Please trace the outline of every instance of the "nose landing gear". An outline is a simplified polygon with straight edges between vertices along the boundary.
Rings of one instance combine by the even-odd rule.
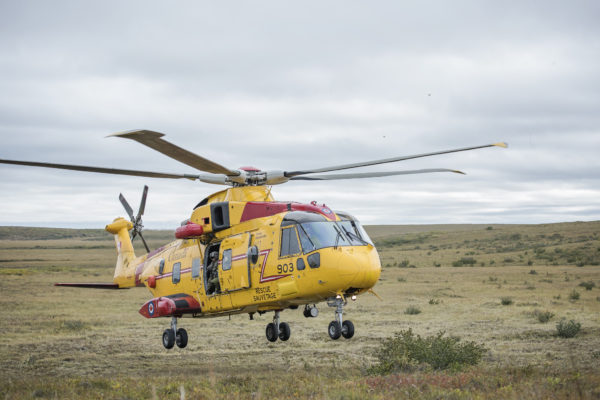
[[[275,342],[278,338],[282,341],[286,341],[290,338],[291,330],[289,324],[285,322],[280,322],[280,311],[276,311],[272,323],[267,324],[266,331],[266,335],[267,339],[271,342]]]
[[[163,346],[167,349],[173,348],[175,344],[180,348],[185,348],[188,342],[188,338],[187,331],[182,328],[177,329],[177,318],[173,316],[171,322],[171,329],[166,329],[163,333],[162,340]]]
[[[328,329],[328,333],[331,339],[336,340],[342,336],[347,339],[353,338],[354,332],[354,324],[349,320],[343,320],[343,308],[347,303],[341,296],[337,296],[337,297],[328,301],[327,303],[329,307],[335,307],[335,320],[330,322]]]

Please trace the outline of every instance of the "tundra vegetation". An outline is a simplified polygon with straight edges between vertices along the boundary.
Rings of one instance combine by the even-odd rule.
[[[234,398],[379,398],[459,399],[474,398],[599,398],[600,390],[600,221],[537,225],[472,225],[372,226],[367,228],[378,247],[383,267],[381,279],[374,290],[383,299],[367,294],[347,306],[347,317],[355,323],[356,333],[353,339],[332,341],[325,331],[334,311],[321,304],[319,318],[303,318],[301,310],[286,310],[281,317],[293,327],[289,342],[267,342],[263,328],[273,315],[256,316],[253,322],[243,315],[207,320],[182,319],[179,324],[187,329],[191,340],[186,349],[164,350],[159,338],[169,319],[146,320],[136,312],[150,296],[144,288],[111,291],[53,287],[52,283],[60,281],[110,282],[116,255],[111,236],[102,231],[0,227],[0,308],[3,338],[0,348],[0,397],[9,399],[32,398],[138,398],[177,399]],[[152,248],[171,240],[173,232],[150,230],[144,233]],[[411,306],[422,312],[404,314]],[[502,306],[504,298],[510,299],[510,306]]]

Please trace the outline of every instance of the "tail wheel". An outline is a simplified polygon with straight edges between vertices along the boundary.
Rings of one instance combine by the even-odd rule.
[[[166,329],[163,333],[162,339],[163,345],[166,349],[170,349],[174,347],[175,341],[175,332],[171,329]]]
[[[283,341],[287,341],[290,337],[291,333],[291,330],[289,324],[285,322],[281,322],[279,326],[280,329],[279,334],[279,339]]]
[[[176,333],[176,336],[175,341],[178,347],[180,348],[184,348],[187,346],[188,340],[188,335],[186,330],[182,328],[179,328]]]
[[[341,334],[342,334],[344,338],[349,339],[353,337],[354,333],[354,324],[349,320],[345,320],[342,325]]]
[[[275,342],[277,340],[278,336],[277,331],[276,333],[276,328],[274,323],[268,323],[266,329],[266,335],[267,339],[271,342]]]
[[[336,340],[340,338],[342,331],[341,327],[338,321],[331,321],[328,328],[328,333],[331,339]]]

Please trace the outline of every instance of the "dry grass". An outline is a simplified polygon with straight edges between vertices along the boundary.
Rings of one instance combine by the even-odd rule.
[[[0,314],[4,335],[0,350],[0,396],[7,398],[179,398],[182,388],[188,398],[382,398],[403,397],[428,398],[594,398],[600,395],[600,288],[600,266],[577,267],[577,259],[570,265],[554,263],[534,255],[575,253],[592,260],[594,250],[600,254],[600,223],[577,223],[540,226],[494,226],[490,231],[486,225],[419,227],[373,227],[378,243],[396,243],[379,246],[384,271],[375,290],[384,300],[366,294],[347,307],[346,317],[356,324],[356,336],[350,340],[331,341],[325,331],[334,311],[321,304],[319,317],[305,319],[300,310],[286,310],[281,317],[291,325],[292,335],[288,342],[267,343],[263,330],[272,317],[269,313],[250,322],[245,316],[207,320],[182,320],[179,325],[189,330],[190,342],[187,349],[164,350],[159,337],[168,324],[168,319],[147,320],[136,312],[150,295],[143,289],[108,291],[53,287],[56,281],[111,281],[115,252],[110,238],[21,241],[0,241]],[[373,355],[383,340],[409,328],[419,335],[431,335],[440,331],[485,345],[490,350],[478,368],[459,373],[423,371],[385,377],[371,377],[364,373],[374,360]],[[571,340],[557,337],[555,323],[542,324],[533,317],[539,309],[554,313],[556,322],[563,318],[581,323],[583,329]],[[578,301],[569,301],[569,294],[582,282],[597,282],[592,290],[581,290]],[[477,260],[476,266],[451,267],[453,261],[469,256]],[[403,311],[411,305],[423,311],[417,315],[405,315]],[[515,302],[507,308],[501,305],[499,299],[508,296]],[[394,268],[406,259],[417,268]],[[520,233],[522,245],[509,237]],[[155,246],[161,243],[159,234],[153,239]],[[530,274],[532,259],[537,274]]]

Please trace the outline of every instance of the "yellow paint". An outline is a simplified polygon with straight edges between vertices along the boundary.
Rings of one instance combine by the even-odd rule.
[[[229,314],[283,309],[292,306],[317,303],[340,294],[361,294],[370,290],[379,279],[381,268],[379,257],[373,245],[327,247],[306,253],[280,256],[281,223],[287,211],[276,215],[240,222],[245,203],[251,201],[273,200],[266,186],[233,188],[210,195],[208,204],[194,209],[190,221],[204,225],[204,218],[210,218],[210,203],[229,201],[229,212],[231,227],[215,233],[205,230],[205,235],[200,238],[177,240],[148,255],[135,258],[128,232],[132,227],[131,223],[119,217],[105,229],[114,234],[118,250],[118,257],[114,280],[121,287],[131,287],[136,285],[135,273],[139,266],[138,282],[147,286],[150,276],[156,277],[156,288],[148,288],[154,297],[185,293],[199,300],[202,310],[200,317],[208,317]],[[221,294],[207,294],[206,275],[206,247],[219,242],[219,279]],[[309,267],[308,256],[315,253],[320,253],[320,267],[314,268]],[[251,263],[247,254],[251,246],[258,247],[259,255],[257,263]],[[181,273],[180,282],[174,283],[171,274],[176,263],[180,263]],[[201,265],[198,276],[192,276],[193,260],[198,260]],[[299,258],[304,262],[305,268],[298,271]]]

